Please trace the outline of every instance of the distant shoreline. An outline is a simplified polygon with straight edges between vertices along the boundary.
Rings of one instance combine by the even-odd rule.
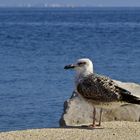
[[[44,6],[45,7],[41,6],[40,7],[32,6],[31,7],[25,6],[20,6],[22,7],[18,6],[13,7],[15,6],[0,6],[0,9],[90,9],[92,10],[96,9],[94,10],[99,9],[105,9],[103,10],[112,9],[116,9],[117,10],[122,9],[120,10],[124,9],[128,9],[132,10],[136,9],[140,9],[140,7],[138,6],[132,7],[134,6],[130,7],[126,7],[128,6],[125,7],[121,6],[123,7],[119,6],[121,7],[115,7],[107,6],[109,7],[105,6],[98,6],[94,7],[90,6],[92,7],[88,6],[59,6],[61,7],[53,6],[55,7],[51,6],[46,7]]]

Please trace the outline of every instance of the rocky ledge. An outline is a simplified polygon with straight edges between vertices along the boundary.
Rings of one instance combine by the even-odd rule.
[[[79,97],[77,96],[72,96],[71,98],[64,102],[64,111],[61,117],[59,122],[60,124],[60,126],[76,126],[86,124],[90,124],[92,123],[93,111],[93,107],[85,101]],[[120,108],[110,109],[103,109],[102,120],[103,121],[133,121],[137,122],[140,121],[140,105],[128,104],[124,105],[119,107]],[[140,97],[140,86],[139,84],[131,83],[126,83],[114,80],[119,86],[130,91],[130,92],[136,96]],[[99,114],[100,110],[101,109],[97,108],[96,120],[98,121],[99,119]]]

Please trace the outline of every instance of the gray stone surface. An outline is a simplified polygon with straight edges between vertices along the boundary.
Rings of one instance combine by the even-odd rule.
[[[60,119],[60,126],[74,126],[86,124],[90,124],[92,123],[93,111],[93,106],[89,104],[84,100],[78,96],[74,96],[64,102],[64,111]],[[103,112],[102,117],[102,121],[112,121],[116,120],[121,121],[121,120],[126,121],[140,121],[140,105],[127,104],[125,105],[118,107],[120,108],[110,109],[104,109]],[[140,97],[140,86],[139,84],[131,83],[126,83],[113,80],[118,83],[118,85],[132,92],[132,94],[133,94]],[[100,110],[101,109],[97,108],[96,120],[98,121],[99,119],[99,114]]]

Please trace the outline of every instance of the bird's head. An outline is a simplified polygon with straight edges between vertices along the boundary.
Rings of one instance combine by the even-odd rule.
[[[83,59],[79,59],[73,64],[67,65],[63,68],[66,69],[73,69],[77,71],[78,75],[82,75],[85,76],[89,74],[93,73],[93,64],[91,60],[87,58],[81,58]]]

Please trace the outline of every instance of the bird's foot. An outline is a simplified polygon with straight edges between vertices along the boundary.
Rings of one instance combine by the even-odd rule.
[[[90,128],[93,129],[98,128],[102,125],[96,124],[98,125],[94,124],[89,124],[91,125],[82,125],[82,127]]]
[[[96,128],[96,125],[95,124],[91,124],[87,126],[90,128],[94,128],[92,129]]]
[[[89,125],[89,127],[100,127],[102,125],[100,124],[93,124]]]
[[[96,127],[101,127],[101,125],[99,124],[97,124]]]

